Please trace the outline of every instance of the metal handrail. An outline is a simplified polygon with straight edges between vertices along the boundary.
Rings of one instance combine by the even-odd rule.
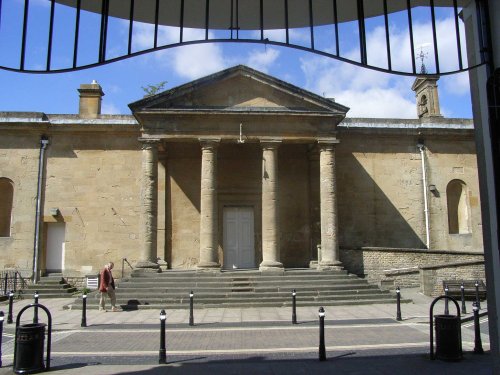
[[[2,288],[3,295],[8,295],[10,291],[14,292],[19,290],[23,290],[27,286],[27,282],[21,275],[18,270],[9,270],[0,272],[0,277]]]
[[[130,268],[131,269],[133,270],[133,266],[131,265],[127,259],[128,258],[122,258],[121,276],[122,279],[124,276],[124,267],[126,262],[127,264]]]

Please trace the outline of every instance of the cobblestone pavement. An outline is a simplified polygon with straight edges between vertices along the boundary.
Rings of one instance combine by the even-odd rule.
[[[404,291],[415,303],[402,305],[403,322],[395,321],[395,305],[387,304],[361,306],[326,307],[325,338],[328,361],[318,362],[318,346],[319,336],[317,308],[297,308],[298,324],[291,325],[291,308],[217,309],[195,309],[195,327],[188,326],[189,310],[168,310],[166,336],[168,365],[158,365],[160,334],[159,311],[147,310],[114,312],[87,311],[87,327],[81,327],[81,311],[62,309],[70,301],[61,299],[42,301],[50,310],[53,318],[51,369],[59,374],[77,374],[83,372],[93,374],[154,374],[162,372],[189,374],[306,374],[324,370],[341,374],[493,374],[490,354],[476,355],[471,353],[474,347],[473,323],[469,321],[462,324],[462,342],[466,357],[460,362],[429,361],[429,299],[412,290]],[[5,324],[2,348],[3,367],[0,373],[12,373],[15,324]],[[487,315],[481,318],[483,348],[488,351]],[[31,301],[17,301],[14,307],[14,317],[19,310]],[[31,323],[33,315],[28,309],[20,324]],[[42,322],[47,320],[41,310],[39,317]],[[4,304],[0,309],[7,312]],[[464,317],[470,319],[470,313]]]

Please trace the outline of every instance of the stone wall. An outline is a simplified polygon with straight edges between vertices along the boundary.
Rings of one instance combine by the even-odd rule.
[[[338,201],[340,246],[346,248],[377,247],[426,249],[426,236],[422,179],[422,160],[416,145],[419,141],[425,143],[425,160],[428,186],[434,185],[435,191],[428,190],[428,203],[430,227],[430,249],[454,249],[462,251],[482,251],[482,235],[478,177],[474,141],[472,136],[466,135],[461,137],[435,134],[431,136],[403,134],[380,134],[367,128],[362,134],[348,129],[343,129],[339,134],[340,142],[337,148]],[[460,180],[466,185],[470,232],[450,235],[448,225],[448,213],[446,189],[451,180]]]
[[[90,273],[100,269],[110,260],[119,265],[121,258],[126,257],[133,263],[137,260],[139,244],[139,209],[141,161],[140,145],[136,137],[121,137],[115,134],[83,135],[64,136],[56,134],[52,137],[50,147],[47,151],[47,160],[45,190],[45,200],[43,218],[45,234],[54,223],[64,223],[65,228],[64,263],[64,274],[68,276]],[[49,268],[46,264],[47,243],[43,242],[40,265],[42,269]],[[60,215],[55,217],[50,214],[50,208],[59,208]]]
[[[485,276],[484,261],[479,261],[475,262],[467,262],[443,265],[444,264],[422,267],[420,271],[420,278],[421,290],[425,295],[434,296],[438,296],[443,294],[443,281],[452,280],[481,280],[485,281]]]
[[[432,250],[406,249],[367,248],[359,249],[341,249],[340,255],[343,265],[349,272],[366,278],[369,282],[374,283],[385,289],[392,289],[396,286],[405,287],[421,287],[424,293],[430,295],[439,294],[440,283],[444,280],[469,280],[479,278],[484,280],[484,253],[474,252],[444,251]]]
[[[40,149],[40,139],[41,133],[35,132],[28,132],[21,134],[2,132],[0,136],[0,177],[4,177],[13,181],[14,189],[11,228],[10,237],[0,237],[0,259],[1,269],[18,269],[24,277],[31,277],[33,262],[33,249],[35,226],[34,218],[36,207],[36,201],[38,174],[38,161]]]

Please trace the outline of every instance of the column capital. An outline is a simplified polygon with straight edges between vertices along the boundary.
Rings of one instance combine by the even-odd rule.
[[[138,140],[142,145],[142,149],[148,149],[157,148],[160,144],[161,140],[158,138],[151,138],[139,137]]]
[[[215,148],[219,146],[221,139],[219,138],[212,138],[209,137],[205,138],[200,138],[198,139],[203,149],[204,148]]]
[[[265,149],[275,149],[277,148],[281,145],[282,141],[281,139],[264,139],[266,140],[261,139],[260,141],[259,139],[262,148]]]
[[[337,144],[341,143],[340,142],[338,139],[334,138],[318,138],[317,141],[318,145],[320,150],[333,150]]]

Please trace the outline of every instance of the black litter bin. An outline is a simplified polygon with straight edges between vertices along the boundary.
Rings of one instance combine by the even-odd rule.
[[[18,374],[30,374],[45,371],[44,360],[44,348],[45,330],[46,324],[40,323],[26,324],[18,326],[16,329],[14,372]]]
[[[461,320],[459,316],[451,315],[436,315],[435,319],[436,351],[435,355],[437,359],[455,361],[462,359],[461,326]]]

